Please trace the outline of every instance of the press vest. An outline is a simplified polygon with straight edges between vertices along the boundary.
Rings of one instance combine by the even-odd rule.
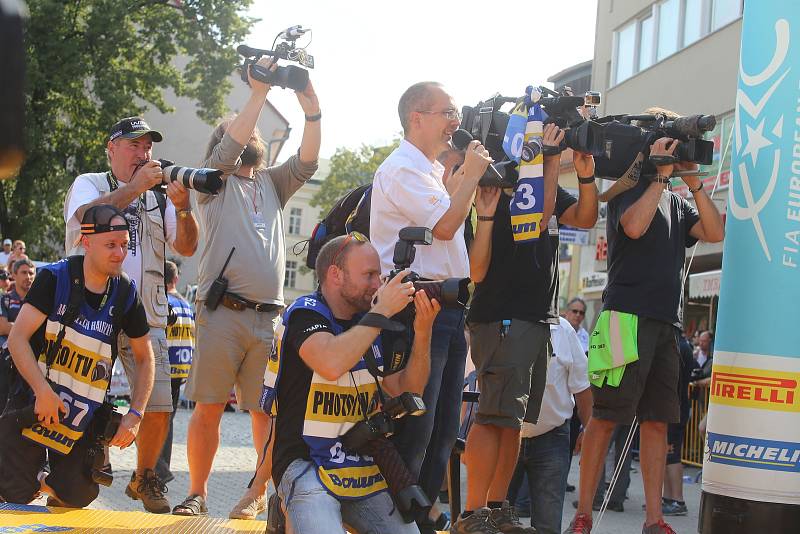
[[[195,325],[193,312],[188,302],[176,295],[169,293],[168,298],[169,303],[178,318],[175,323],[167,327],[166,334],[172,379],[187,379],[193,358]]]
[[[111,311],[119,290],[119,279],[113,279],[111,295],[107,297],[100,310],[95,310],[84,300],[80,307],[80,312],[71,326],[66,326],[63,341],[48,373],[47,362],[48,350],[55,341],[62,326],[61,321],[69,301],[71,283],[67,259],[44,267],[55,275],[57,281],[53,309],[46,319],[45,342],[37,359],[42,374],[48,377],[52,388],[61,399],[68,411],[60,422],[48,428],[38,423],[21,431],[24,437],[53,451],[66,455],[87,429],[95,411],[103,402],[110,380],[113,366],[111,345],[112,325]],[[135,296],[135,291],[131,290],[126,305],[127,310]]]
[[[141,285],[137,288],[146,312],[148,323],[152,328],[167,328],[168,304],[164,281],[164,263],[166,256],[166,236],[165,225],[154,192],[147,190],[145,194],[145,208],[141,216],[142,226],[140,235],[142,256]],[[86,254],[78,239],[80,235],[80,228],[72,229],[67,225],[65,244],[67,255]],[[110,193],[112,189],[106,173],[88,173],[81,176],[92,182],[102,197]],[[70,187],[64,201],[64,215],[66,219],[72,188]]]
[[[325,379],[315,371],[310,382],[303,427],[303,439],[308,446],[311,459],[317,466],[317,477],[326,490],[338,499],[363,499],[386,489],[387,485],[372,457],[358,454],[343,448],[340,438],[357,423],[365,419],[364,408],[369,416],[378,410],[377,384],[362,358],[349,372],[332,381]],[[321,315],[331,324],[334,336],[344,332],[344,328],[337,323],[331,311],[318,293],[299,298],[283,313],[276,327],[272,351],[265,374],[261,405],[266,414],[277,415],[277,386],[281,370],[281,363],[285,355],[285,344],[286,326],[297,309],[311,310]],[[372,344],[370,349],[375,357],[379,370],[384,366],[379,336]]]

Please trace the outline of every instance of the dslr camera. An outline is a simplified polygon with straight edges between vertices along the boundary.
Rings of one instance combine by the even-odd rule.
[[[158,159],[163,173],[163,183],[152,187],[151,190],[166,194],[166,187],[169,183],[177,180],[181,184],[188,189],[193,189],[201,193],[215,195],[221,190],[224,184],[221,178],[223,171],[209,168],[194,168],[178,166],[172,161],[164,159]],[[148,160],[140,160],[136,170],[148,162]]]
[[[418,517],[427,513],[432,505],[424,491],[416,482],[393,443],[386,439],[394,433],[394,420],[407,416],[418,416],[424,414],[426,410],[424,402],[420,396],[408,391],[396,397],[384,399],[381,411],[357,423],[341,437],[342,446],[346,449],[362,454],[372,456],[387,484],[390,493],[405,522],[410,523]]]
[[[287,66],[279,66],[273,71],[255,63],[264,55],[279,59],[296,62],[307,68],[314,68],[314,58],[306,52],[305,47],[297,47],[297,40],[311,30],[302,28],[299,24],[286,29],[277,35],[273,43],[273,49],[260,49],[242,45],[237,46],[237,52],[245,58],[242,64],[239,68],[242,80],[248,84],[248,72],[257,80],[269,84],[302,92],[308,84],[309,75],[307,70],[293,65]]]
[[[469,278],[451,278],[436,281],[423,279],[413,271],[404,278],[403,282],[412,281],[416,291],[424,290],[429,298],[437,300],[443,307],[465,307],[469,298]],[[431,245],[433,239],[431,229],[424,227],[405,227],[399,231],[399,238],[394,249],[393,258],[394,268],[389,275],[390,280],[403,270],[409,268],[415,260],[416,244]]]

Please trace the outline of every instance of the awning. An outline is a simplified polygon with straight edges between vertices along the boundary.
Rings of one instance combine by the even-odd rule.
[[[719,296],[721,277],[721,270],[715,270],[702,273],[691,274],[689,277],[689,298],[709,298],[715,296]]]

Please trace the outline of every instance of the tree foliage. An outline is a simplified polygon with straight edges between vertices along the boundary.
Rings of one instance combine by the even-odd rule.
[[[27,71],[26,82],[26,140],[27,158],[17,179],[0,183],[0,225],[3,235],[28,240],[31,257],[38,259],[54,259],[63,254],[64,223],[62,213],[63,199],[71,183],[78,174],[106,169],[105,142],[109,127],[119,118],[140,114],[152,106],[163,112],[170,112],[162,93],[168,87],[178,95],[197,100],[197,116],[210,123],[226,113],[224,98],[231,88],[228,78],[238,60],[234,47],[243,40],[254,20],[242,15],[253,0],[28,0],[30,14],[25,31]],[[189,61],[179,69],[175,60],[179,57]]]
[[[320,207],[322,213],[326,213],[345,193],[361,185],[371,182],[378,167],[399,144],[399,138],[389,145],[381,146],[362,145],[359,149],[353,150],[345,148],[338,148],[330,161],[330,173],[322,183],[320,189],[312,198],[310,205]]]

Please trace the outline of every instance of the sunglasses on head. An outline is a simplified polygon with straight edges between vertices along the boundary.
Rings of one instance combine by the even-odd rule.
[[[368,242],[368,238],[364,234],[354,231],[349,233],[342,243],[333,257],[331,264],[335,266],[338,257],[348,244],[352,240],[363,243]]]

